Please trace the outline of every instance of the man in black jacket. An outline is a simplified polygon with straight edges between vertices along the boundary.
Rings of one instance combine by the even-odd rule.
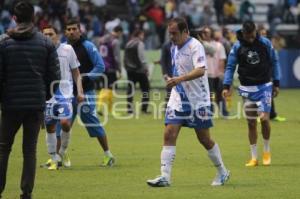
[[[9,156],[15,136],[22,125],[23,127],[23,169],[21,183],[22,194],[20,199],[32,199],[31,195],[34,185],[36,165],[36,147],[38,135],[43,118],[43,113],[45,106],[46,97],[50,90],[50,84],[55,81],[60,79],[60,72],[58,58],[55,47],[51,41],[35,30],[33,23],[34,14],[34,10],[32,5],[26,1],[20,1],[13,7],[14,18],[17,23],[17,27],[9,32],[0,39],[0,98],[2,114],[1,116],[0,139],[0,196],[4,189]]]

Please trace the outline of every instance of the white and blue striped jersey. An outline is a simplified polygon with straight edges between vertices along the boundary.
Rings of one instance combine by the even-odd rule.
[[[210,98],[210,94],[207,75],[207,71],[203,76],[193,80],[183,82],[173,87],[169,101],[167,106],[174,110],[181,112],[196,110],[202,107],[206,107],[211,105]],[[207,69],[205,53],[204,49],[202,45],[199,41],[194,38],[190,37],[182,47],[178,50],[178,46],[174,45],[171,48],[172,63],[173,75],[174,77],[184,75],[190,73],[194,69],[200,67]]]
[[[68,44],[62,43],[57,47],[57,52],[60,64],[61,78],[59,85],[59,90],[56,91],[55,94],[49,101],[52,102],[55,100],[59,100],[61,98],[69,99],[73,97],[73,79],[71,70],[74,69],[78,68],[80,65],[74,50],[72,46]]]

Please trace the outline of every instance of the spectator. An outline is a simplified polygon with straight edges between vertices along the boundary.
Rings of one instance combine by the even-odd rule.
[[[253,15],[255,11],[255,7],[253,3],[252,3],[248,0],[244,0],[240,6],[240,21],[243,22],[249,20],[253,20]]]
[[[234,24],[238,22],[237,18],[236,17],[236,9],[237,11],[236,5],[231,1],[233,0],[226,0],[224,4],[223,10],[224,14],[224,23],[227,24]]]
[[[127,72],[128,82],[129,80],[127,91],[128,98],[127,99],[128,105],[127,103],[128,114],[133,114],[133,107],[134,85],[138,82],[142,91],[142,113],[149,114],[148,110],[148,105],[149,99],[150,83],[148,77],[149,73],[148,68],[149,68],[145,58],[144,45],[143,41],[144,39],[144,31],[140,30],[135,30],[132,35],[132,39],[127,43],[125,48],[124,63],[125,68]]]

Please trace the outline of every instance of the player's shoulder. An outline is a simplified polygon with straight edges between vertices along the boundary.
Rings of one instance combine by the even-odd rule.
[[[69,44],[65,43],[61,43],[60,46],[62,49],[70,51],[71,50],[73,50],[73,47]]]
[[[188,44],[188,47],[191,51],[198,50],[200,49],[198,48],[203,49],[204,49],[203,46],[200,41],[192,37],[191,38]]]

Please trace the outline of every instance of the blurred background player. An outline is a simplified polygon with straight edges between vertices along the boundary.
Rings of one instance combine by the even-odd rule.
[[[176,152],[176,141],[182,126],[193,128],[197,136],[198,140],[204,147],[207,151],[209,157],[217,169],[217,174],[211,185],[216,186],[223,185],[229,178],[230,173],[226,168],[222,160],[221,154],[218,145],[211,139],[209,129],[213,126],[212,121],[210,95],[206,69],[207,70],[204,48],[198,40],[189,36],[189,31],[185,20],[181,18],[173,18],[168,25],[168,30],[170,38],[174,45],[171,48],[171,52],[173,68],[173,77],[167,81],[167,86],[172,89],[165,116],[165,121],[164,142],[161,154],[161,175],[153,179],[147,180],[147,185],[154,187],[166,187],[171,185],[171,173],[172,165],[174,161]]]
[[[53,42],[56,47],[57,54],[59,59],[61,75],[61,80],[59,84],[59,88],[55,91],[54,95],[51,99],[46,102],[45,121],[47,133],[46,138],[48,152],[52,158],[47,161],[46,165],[49,170],[56,170],[61,163],[66,167],[70,167],[71,163],[68,155],[66,152],[70,139],[70,133],[72,113],[73,112],[72,108],[73,86],[73,80],[76,84],[77,92],[77,99],[78,103],[83,102],[84,98],[80,74],[79,69],[80,64],[74,51],[71,45],[60,43],[58,34],[57,30],[53,27],[49,25],[44,27],[42,31],[44,35],[50,38]],[[60,136],[56,137],[56,125],[59,121],[62,129]]]
[[[149,74],[149,67],[146,60],[145,53],[145,47],[143,42],[145,34],[143,30],[135,30],[132,34],[132,38],[128,42],[125,47],[124,56],[124,66],[127,72],[128,81],[129,81],[127,89],[127,108],[128,114],[134,114],[133,105],[133,99],[135,88],[136,83],[139,83],[140,87],[142,91],[142,104],[141,111],[145,114],[149,114],[148,110],[148,104],[150,97],[150,83],[148,78]]]
[[[286,121],[286,118],[278,115],[277,111],[276,113],[274,98],[272,96],[271,108],[270,115],[270,119],[273,121],[277,121],[282,122]],[[273,47],[276,51],[277,54],[278,52],[281,48],[285,46],[284,42],[279,42],[282,44],[278,45],[277,45],[274,43],[276,39],[280,35],[276,35],[271,39]],[[268,33],[266,28],[262,27],[257,29],[259,30],[258,31],[261,36],[268,37]],[[259,120],[258,120],[259,122],[261,121]]]
[[[112,166],[115,160],[109,148],[107,138],[105,131],[101,125],[99,119],[97,118],[96,107],[95,80],[99,78],[100,74],[104,72],[105,66],[102,58],[94,44],[89,41],[85,39],[81,36],[80,24],[78,20],[74,19],[71,19],[67,21],[65,29],[65,34],[67,38],[69,44],[71,44],[75,52],[80,63],[80,71],[82,79],[82,83],[84,94],[84,102],[79,104],[77,102],[74,98],[72,102],[73,106],[73,117],[72,121],[74,121],[78,113],[81,120],[85,126],[91,138],[92,137],[96,137],[104,152],[104,156],[101,166]],[[76,88],[73,92],[77,93]],[[77,110],[79,106],[80,110]]]
[[[123,30],[121,26],[116,26],[111,33],[109,33],[100,38],[99,43],[99,49],[100,53],[103,58],[105,66],[104,78],[102,82],[100,93],[99,91],[98,108],[98,114],[102,116],[103,112],[101,109],[103,106],[107,106],[109,113],[112,113],[113,97],[113,84],[120,78],[121,74],[121,66],[120,43],[120,39],[123,33]]]
[[[219,111],[222,117],[225,117],[229,115],[224,98],[222,96],[222,90],[223,86],[222,81],[223,81],[226,55],[225,49],[222,43],[218,41],[214,40],[213,35],[214,33],[211,27],[205,26],[201,32],[201,37],[204,48],[205,48],[208,71],[207,69],[208,77],[208,78],[210,89],[211,94],[212,92],[212,98],[219,108]],[[214,107],[212,104],[213,111],[214,113]]]
[[[275,98],[279,91],[280,68],[277,55],[271,43],[267,38],[260,36],[257,32],[254,22],[250,21],[247,21],[243,23],[242,29],[237,32],[238,41],[234,45],[229,55],[223,83],[224,85],[223,96],[225,97],[230,95],[230,87],[232,83],[235,70],[238,64],[238,71],[240,83],[239,89],[239,93],[243,98],[245,104],[244,106],[248,124],[248,136],[250,144],[251,154],[251,160],[245,165],[248,167],[258,166],[257,143],[257,117],[258,115],[261,121],[261,126],[264,145],[263,156],[263,165],[271,165],[270,140],[270,118],[271,102],[272,94]]]

